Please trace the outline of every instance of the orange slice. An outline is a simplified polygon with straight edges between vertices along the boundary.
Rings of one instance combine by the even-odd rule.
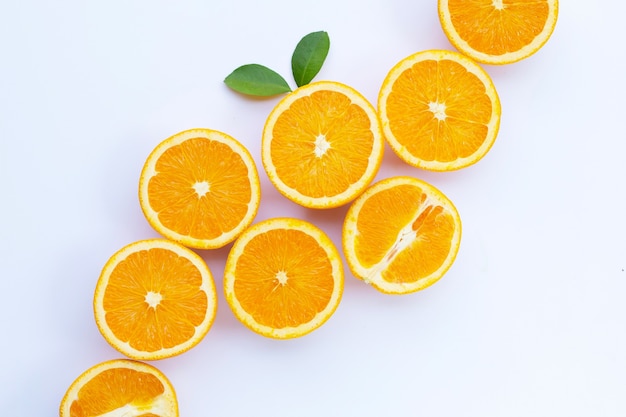
[[[441,50],[421,51],[405,58],[395,65],[386,76],[379,94],[378,108],[385,137],[394,151],[402,160],[415,167],[435,171],[448,171],[463,168],[475,163],[485,156],[495,141],[500,124],[501,108],[498,95],[490,77],[477,63],[459,53]]]
[[[150,360],[162,359],[183,353],[198,344],[211,328],[216,312],[217,302],[215,286],[211,272],[201,257],[191,250],[177,243],[164,239],[151,239],[134,242],[122,248],[107,261],[97,283],[93,302],[96,322],[101,333],[112,346],[125,355],[133,359]]]
[[[69,387],[61,402],[60,409],[60,417],[138,416],[151,417],[175,417],[179,416],[177,399],[173,386],[163,373],[153,366],[144,363],[126,359],[117,359],[104,362],[92,367],[79,376]]]
[[[362,95],[352,88],[337,82],[322,81],[306,85],[285,96],[270,113],[264,128],[262,140],[262,162],[270,180],[281,194],[300,205],[311,208],[328,208],[341,206],[351,201],[366,188],[378,172],[383,157],[384,141],[375,109]]]
[[[442,192],[425,182],[411,177],[400,176],[386,179],[374,184],[353,202],[347,213],[343,227],[342,241],[345,256],[350,269],[356,277],[370,284],[383,293],[396,294],[406,294],[426,288],[440,279],[451,266],[458,252],[461,238],[461,223],[459,215],[454,205]]]
[[[558,12],[558,0],[438,0],[438,13],[443,30],[450,41],[458,50],[477,61],[488,64],[507,64],[519,61],[537,52],[549,39],[555,28]]]
[[[302,336],[318,328],[328,320],[337,308],[343,292],[344,276],[339,252],[325,233],[309,222],[293,218],[276,218],[263,221],[246,230],[234,244],[227,258],[224,281],[226,299],[236,317],[248,328],[267,337],[284,339]]]
[[[194,129],[181,132],[163,141],[151,152],[141,172],[139,187],[139,200],[145,216],[153,228],[165,237],[193,248],[210,249],[222,247],[236,238],[254,220],[260,201],[260,186],[258,174],[254,161],[247,149],[235,139],[221,132],[207,129]]]

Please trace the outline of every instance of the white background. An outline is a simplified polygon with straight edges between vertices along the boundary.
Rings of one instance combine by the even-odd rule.
[[[230,245],[217,251],[199,251],[214,273],[220,296],[217,318],[209,334],[197,347],[178,357],[152,362],[170,378],[178,393],[181,416],[541,416],[626,416],[626,180],[624,2],[614,1],[563,0],[555,33],[542,50],[524,61],[504,67],[486,66],[500,95],[503,111],[499,137],[489,154],[475,166],[451,173],[430,173],[406,166],[388,149],[378,179],[397,174],[413,175],[435,184],[457,204],[464,226],[462,245],[456,263],[437,285],[408,296],[384,296],[347,273],[344,297],[336,313],[323,327],[300,339],[284,341],[269,340],[244,328],[231,314],[221,292],[223,268]],[[275,69],[291,83],[290,56],[297,41],[310,31],[327,30],[331,39],[331,51],[317,80],[330,79],[350,84],[375,103],[382,79],[393,64],[413,52],[434,48],[452,49],[439,26],[435,0],[319,0],[315,2],[236,0],[134,1],[22,0],[1,2],[0,11],[0,218],[2,222],[0,260],[0,414],[4,416],[54,416],[69,384],[90,365],[121,356],[106,343],[95,326],[92,311],[93,290],[102,266],[115,251],[132,241],[157,236],[144,219],[137,199],[138,174],[150,150],[168,136],[191,127],[208,127],[226,132],[248,146],[259,165],[263,196],[257,220],[278,216],[296,216],[314,222],[340,244],[340,227],[347,208],[313,212],[289,202],[273,189],[260,165],[260,136],[265,119],[279,97],[257,101],[232,92],[222,81],[238,65],[257,62]]]

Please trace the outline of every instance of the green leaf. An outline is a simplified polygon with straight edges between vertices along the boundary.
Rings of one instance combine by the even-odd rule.
[[[248,64],[239,67],[226,77],[224,81],[227,86],[236,91],[245,94],[256,96],[271,96],[292,91],[290,87],[284,78],[274,71],[264,66],[257,64]]]
[[[292,56],[292,70],[295,81],[298,87],[308,84],[319,72],[327,56],[330,45],[330,41],[327,32],[323,31],[311,33],[302,38],[296,47]]]

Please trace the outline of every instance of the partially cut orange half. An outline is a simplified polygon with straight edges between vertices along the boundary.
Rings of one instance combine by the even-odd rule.
[[[119,416],[167,417],[175,417],[179,415],[176,393],[171,383],[163,373],[153,366],[142,362],[124,359],[115,359],[98,364],[85,371],[70,385],[60,404],[60,417],[96,417]]]
[[[260,203],[260,184],[256,165],[249,151],[238,141],[225,133],[208,129],[191,129],[179,133],[163,141],[151,152],[142,169],[139,185],[139,199],[144,215],[152,227],[165,237],[190,247],[201,249],[212,249],[221,247],[232,241],[253,221]]]
[[[435,171],[450,171],[470,166],[484,157],[494,144],[499,129],[501,113],[500,101],[494,85],[486,71],[471,59],[457,52],[441,50],[430,50],[416,53],[401,60],[388,73],[379,92],[378,109],[385,137],[396,154],[406,163],[419,168]]]
[[[117,251],[106,263],[97,282],[93,303],[96,323],[104,338],[117,350],[130,358],[142,360],[156,360],[178,355],[197,345],[208,332],[214,320],[217,306],[217,297],[212,274],[203,259],[189,248],[165,239],[150,239],[134,242]]]
[[[328,320],[338,307],[343,292],[344,278],[340,254],[330,239],[321,229],[306,221],[294,218],[275,218],[260,222],[247,229],[235,242],[227,258],[224,280],[225,297],[235,315],[248,328],[266,337],[285,339],[303,336],[318,328]]]
[[[370,284],[383,293],[404,294],[419,291],[435,283],[448,271],[455,259],[459,249],[461,238],[461,221],[457,210],[451,201],[434,186],[413,177],[401,176],[386,179],[375,183],[353,202],[348,211],[343,226],[342,243],[346,260],[354,276]]]
[[[311,208],[329,208],[341,206],[351,201],[367,187],[378,172],[383,157],[384,141],[375,109],[365,97],[353,88],[339,82],[321,81],[303,86],[283,98],[269,115],[264,127],[262,141],[262,162],[270,180],[281,194],[300,205]]]

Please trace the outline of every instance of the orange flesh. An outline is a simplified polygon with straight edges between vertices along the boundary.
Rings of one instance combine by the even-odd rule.
[[[168,250],[157,248],[141,251],[132,254],[118,264],[112,272],[103,299],[103,306],[106,313],[105,319],[112,332],[121,340],[128,343],[135,349],[149,352],[176,346],[192,338],[195,333],[195,327],[201,324],[205,317],[208,301],[207,294],[199,289],[203,281],[200,272],[190,261]],[[161,298],[156,306],[150,306],[146,299],[148,293],[158,294]]]
[[[503,0],[503,9],[495,8],[492,0],[448,0],[452,24],[461,38],[465,40],[475,50],[492,55],[500,55],[510,52],[515,52],[532,42],[542,31],[548,16],[549,9],[546,0]]]
[[[425,60],[417,63],[402,73],[395,82],[387,100],[387,114],[389,118],[389,126],[397,140],[413,155],[423,160],[447,162],[470,156],[483,144],[488,131],[488,125],[492,114],[492,105],[481,80],[458,63],[448,60]],[[438,118],[431,108],[435,104],[444,105],[445,119]]]
[[[351,102],[349,98],[342,93],[331,91],[317,91],[292,103],[290,107],[279,116],[274,126],[271,147],[271,157],[278,176],[288,186],[305,195],[316,198],[337,195],[343,192],[362,177],[368,166],[368,160],[374,145],[374,137],[370,120],[364,110]],[[320,137],[324,137],[330,146],[320,157],[316,156],[316,140]]]
[[[327,306],[333,292],[334,282],[332,276],[332,267],[327,254],[314,238],[301,231],[293,230],[275,229],[256,236],[247,243],[245,250],[237,261],[234,292],[243,309],[248,313],[260,324],[276,328],[294,327],[310,321]],[[281,284],[280,280],[285,278],[286,282]]]
[[[388,282],[401,283],[414,282],[435,272],[446,259],[450,251],[451,243],[455,228],[453,216],[440,205],[429,202],[421,189],[411,185],[399,185],[371,196],[361,208],[357,220],[356,255],[361,265],[366,268],[371,268],[381,263],[390,262],[381,276]],[[404,250],[397,249],[400,236],[410,228],[411,235],[405,237],[413,240]]]
[[[152,374],[125,368],[107,369],[94,377],[81,388],[78,393],[78,399],[71,404],[70,417],[85,417],[98,416],[122,407],[128,404],[132,404],[139,407],[143,406],[149,408],[153,400],[164,393],[165,388],[160,380]],[[138,417],[159,417],[150,412]]]
[[[228,146],[222,143],[202,138],[196,138],[184,142],[167,150],[159,159],[156,165],[157,175],[151,178],[148,187],[149,203],[158,214],[159,220],[165,227],[178,233],[198,239],[212,239],[235,228],[246,215],[251,197],[251,189],[248,177],[248,170],[242,159]],[[193,185],[206,183],[209,188],[205,195],[199,195]]]

